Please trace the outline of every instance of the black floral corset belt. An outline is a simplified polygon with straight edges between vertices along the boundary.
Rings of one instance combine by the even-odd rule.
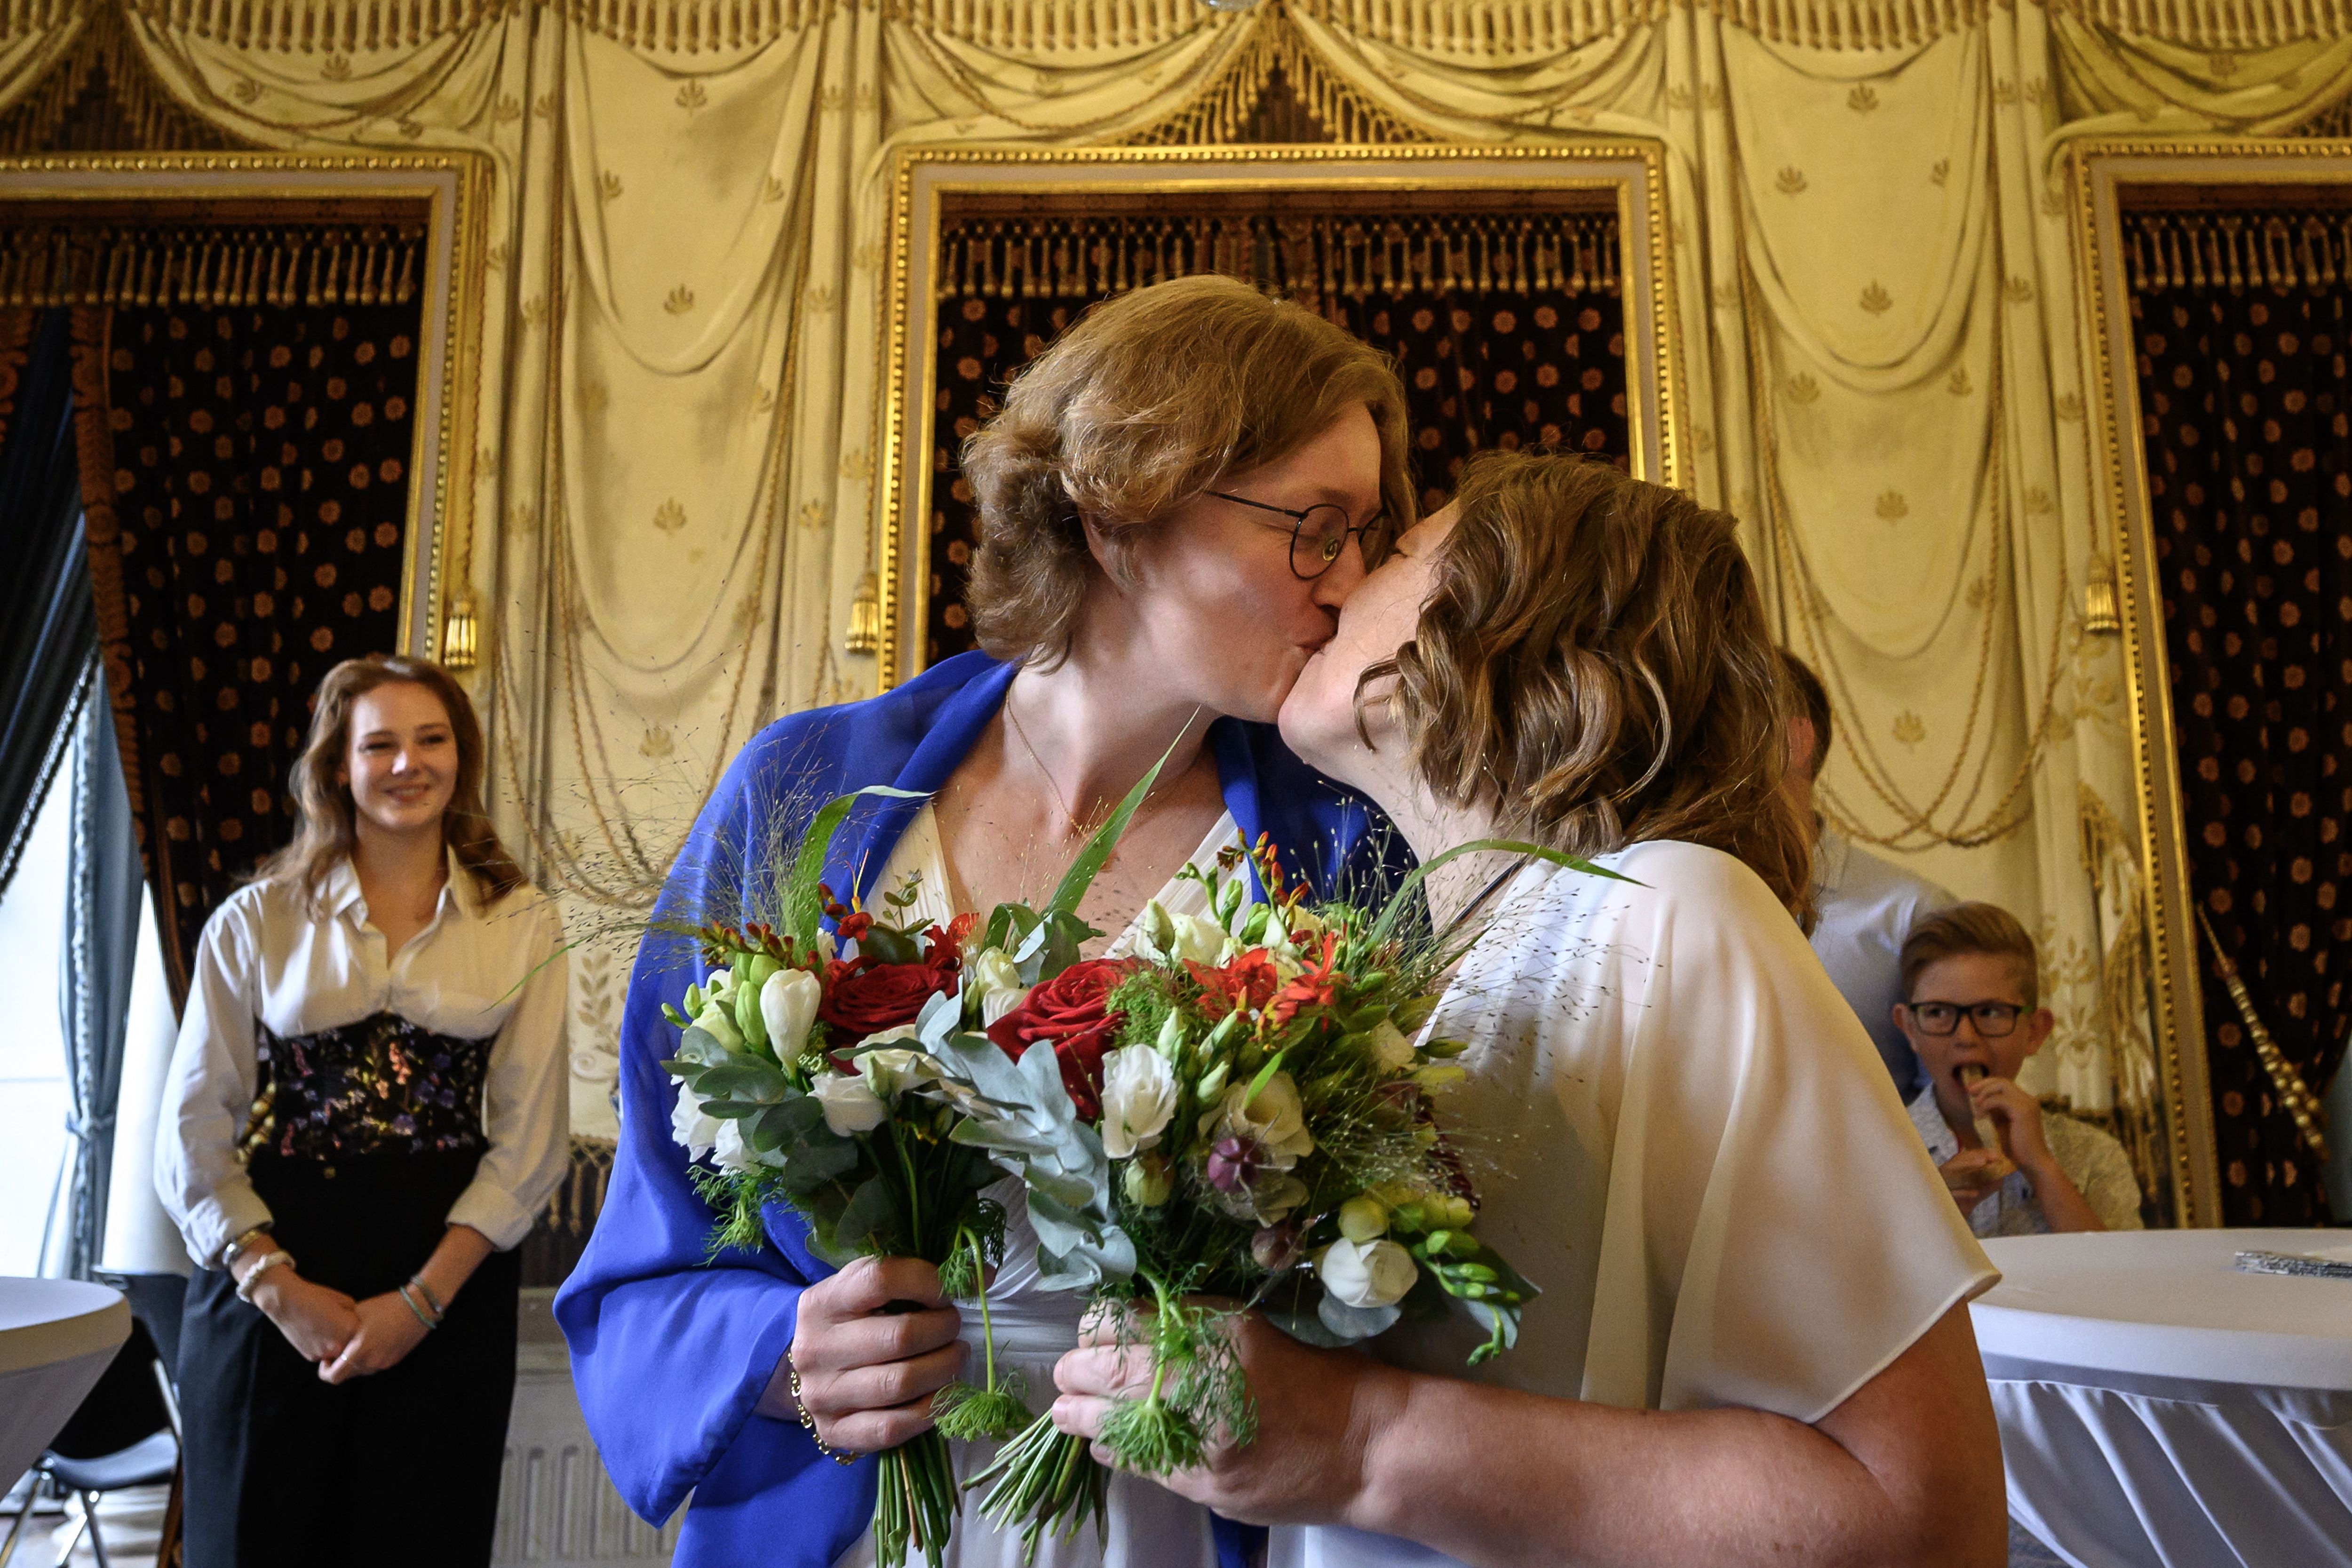
[[[487,1146],[480,1112],[491,1038],[474,1040],[437,1034],[388,1011],[334,1029],[282,1037],[263,1026],[257,1028],[257,1057],[269,1103],[267,1121],[256,1149],[283,1159],[325,1163],[435,1154],[480,1153]]]

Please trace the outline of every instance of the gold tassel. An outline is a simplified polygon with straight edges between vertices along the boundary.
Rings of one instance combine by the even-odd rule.
[[[2084,631],[2093,635],[2119,635],[2121,628],[2117,587],[2113,563],[2104,552],[2092,554],[2088,563],[2083,619]]]
[[[2252,996],[2234,963],[2224,951],[2201,905],[2197,912],[2214,955],[2217,967],[2253,1044],[2258,1058],[2307,1146],[2324,1165],[2329,1158],[2326,1138],[2326,1116],[2325,1108],[2278,1047],[2256,1013]]]
[[[878,653],[881,642],[881,619],[877,574],[868,570],[862,578],[851,605],[848,626],[844,642],[845,651],[851,654],[871,656]]]
[[[455,672],[469,671],[476,667],[478,656],[478,624],[474,600],[470,590],[463,590],[453,597],[444,622],[440,662],[446,668]]]

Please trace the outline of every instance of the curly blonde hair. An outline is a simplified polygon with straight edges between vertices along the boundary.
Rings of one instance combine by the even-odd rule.
[[[1364,543],[1370,561],[1415,516],[1403,388],[1389,358],[1318,314],[1229,278],[1203,274],[1144,288],[1097,307],[1032,362],[1011,384],[1003,409],[965,442],[961,465],[977,500],[980,523],[966,603],[979,647],[1000,660],[1055,663],[1066,657],[1083,607],[1093,562],[1085,524],[1091,521],[1103,542],[1108,574],[1124,587],[1129,553],[1145,529],[1226,475],[1281,459],[1319,434],[1355,404],[1368,407],[1381,438],[1383,521]]]
[[[1748,863],[1804,925],[1811,922],[1811,842],[1783,787],[1790,699],[1752,574],[1728,516],[1600,462],[1561,454],[1486,452],[1465,466],[1457,521],[1434,555],[1432,587],[1412,641],[1363,679],[1398,678],[1393,707],[1420,775],[1437,797],[1458,807],[1494,806],[1502,831],[1588,856],[1639,842],[1671,839],[1712,846]]]

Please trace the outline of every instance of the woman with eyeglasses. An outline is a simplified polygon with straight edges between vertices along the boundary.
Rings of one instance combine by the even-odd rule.
[[[1141,289],[1097,309],[1025,368],[962,458],[982,516],[968,605],[982,651],[950,658],[880,698],[779,721],[738,756],[680,856],[661,908],[691,917],[737,904],[759,855],[829,795],[882,784],[922,797],[865,802],[852,816],[829,885],[870,905],[913,881],[918,918],[1045,900],[1091,832],[1164,755],[1159,776],[1079,911],[1099,933],[1087,956],[1115,951],[1147,900],[1201,913],[1198,889],[1175,874],[1268,834],[1294,873],[1318,887],[1388,870],[1368,806],[1286,751],[1271,721],[1395,526],[1412,521],[1403,392],[1388,360],[1318,315],[1228,279],[1201,276]],[[690,978],[690,947],[657,934],[642,947],[622,1026],[622,1136],[610,1195],[589,1250],[556,1302],[589,1423],[614,1482],[644,1518],[664,1520],[692,1492],[677,1553],[681,1567],[755,1561],[806,1568],[869,1563],[874,1467],[856,1460],[924,1431],[931,1394],[958,1374],[971,1334],[928,1264],[867,1258],[835,1273],[814,1258],[798,1220],[772,1208],[765,1248],[706,1259],[711,1221],[671,1130],[675,1091],[660,1067],[678,1039],[658,1010]],[[1106,1539],[1045,1540],[1034,1560],[1051,1568],[1127,1563],[1188,1568],[1238,1558],[1238,1539],[1194,1504],[1124,1477],[1113,1484]],[[1055,1361],[1078,1342],[1077,1293],[1042,1289],[1023,1205],[1013,1200],[1006,1262],[990,1294],[997,1353],[1049,1398]],[[1020,1543],[982,1525],[970,1499],[947,1558],[962,1568],[1021,1563]],[[965,1475],[986,1456],[958,1453]]]
[[[2053,1016],[2038,1003],[2038,952],[2031,936],[2011,912],[1989,903],[1969,901],[1923,916],[1910,928],[1899,954],[1904,1001],[1893,1007],[1894,1019],[1918,1056],[1927,1080],[1907,1109],[1961,1212],[1978,1237],[2141,1228],[2141,1196],[2128,1155],[2111,1133],[2049,1109],[2016,1083],[2017,1074],[2053,1032]]]

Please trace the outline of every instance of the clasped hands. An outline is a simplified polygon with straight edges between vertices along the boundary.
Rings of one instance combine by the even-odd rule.
[[[757,1408],[771,1417],[796,1421],[804,1409],[821,1442],[834,1449],[870,1454],[904,1443],[931,1426],[930,1397],[961,1372],[967,1350],[957,1339],[961,1315],[940,1292],[935,1268],[911,1258],[861,1258],[803,1293],[791,1353],[776,1369]],[[1214,1442],[1206,1466],[1154,1480],[1230,1518],[1251,1522],[1324,1522],[1347,1520],[1363,1490],[1367,1455],[1381,1428],[1402,1405],[1407,1376],[1359,1352],[1315,1349],[1290,1339],[1254,1311],[1232,1319],[1241,1362],[1257,1408],[1259,1432],[1248,1446]],[[1055,1366],[1053,1420],[1066,1433],[1094,1439],[1117,1399],[1144,1395],[1151,1383],[1150,1352],[1131,1331],[1123,1346],[1114,1325],[1096,1321]],[[797,1368],[801,1405],[793,1405],[788,1381]],[[1092,1451],[1106,1465],[1115,1458],[1097,1442]]]
[[[338,1384],[393,1367],[416,1348],[428,1331],[394,1291],[359,1300],[338,1289],[304,1279],[283,1267],[272,1271],[253,1292],[253,1300],[304,1359],[318,1363],[318,1376],[326,1383]]]

